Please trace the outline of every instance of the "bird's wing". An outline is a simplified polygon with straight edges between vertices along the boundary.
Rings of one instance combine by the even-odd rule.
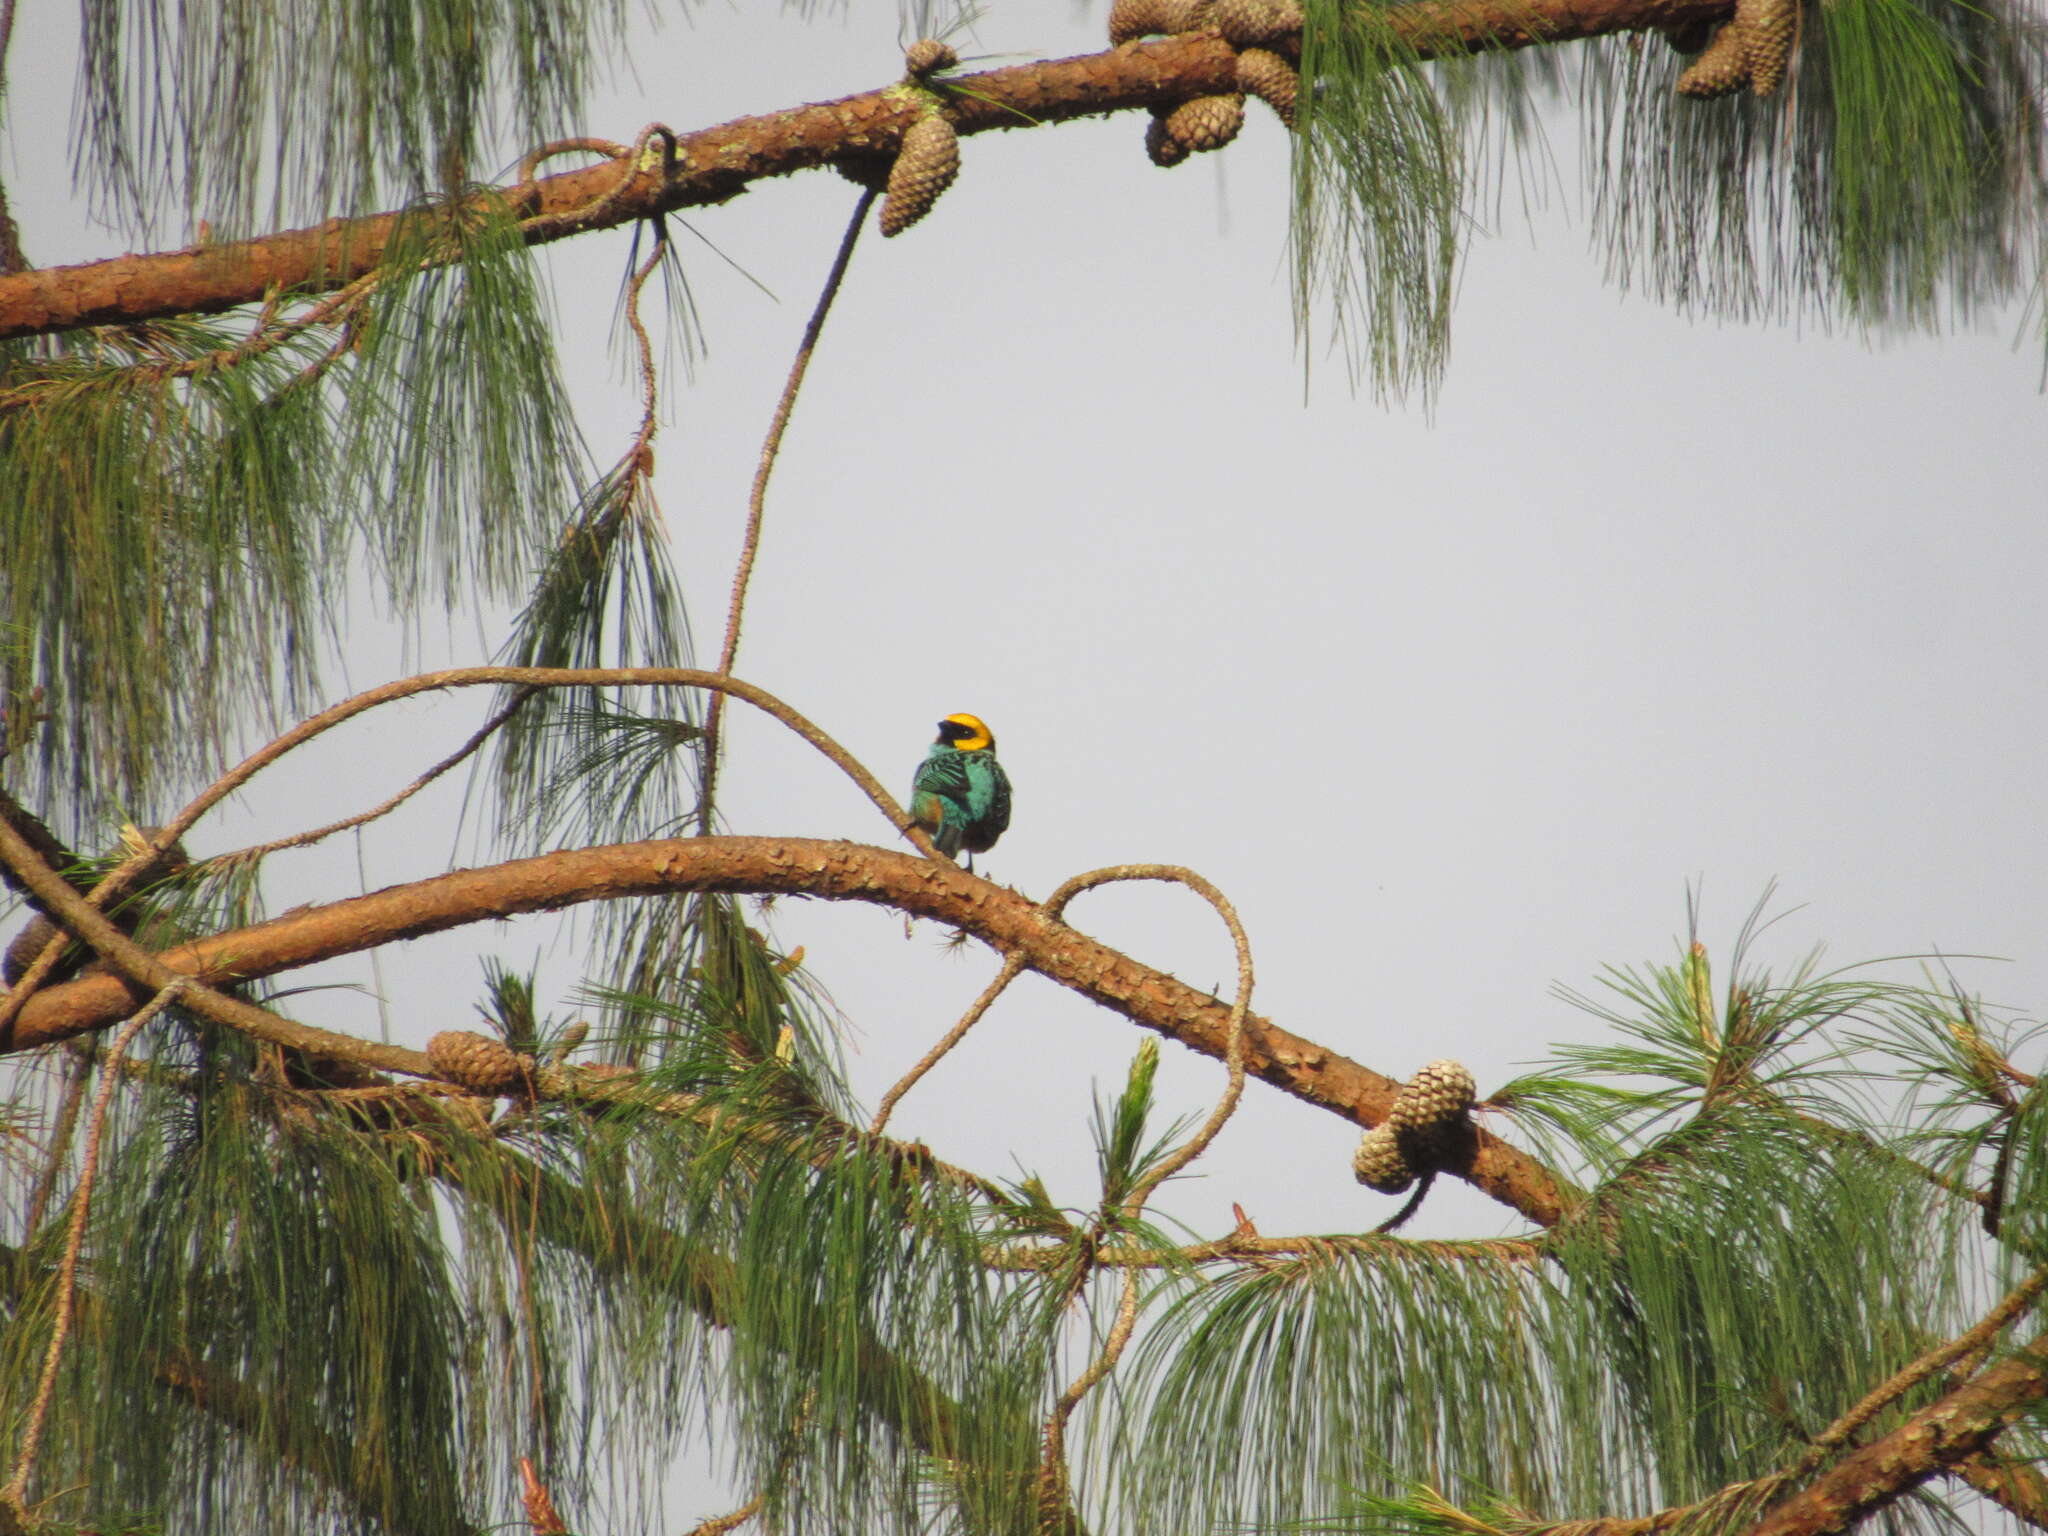
[[[928,757],[920,766],[913,785],[913,796],[928,793],[963,802],[969,790],[969,780],[964,753],[948,752]]]

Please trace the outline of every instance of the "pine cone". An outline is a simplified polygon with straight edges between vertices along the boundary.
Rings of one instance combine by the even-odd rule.
[[[1415,1175],[1390,1124],[1383,1124],[1364,1133],[1352,1160],[1356,1180],[1382,1194],[1398,1194],[1413,1182]]]
[[[1800,16],[1798,0],[1737,0],[1736,21],[1748,33],[1749,77],[1752,93],[1761,97],[1774,93],[1783,81],[1788,68],[1797,35]]]
[[[1215,0],[1166,0],[1164,8],[1165,30],[1172,35],[1202,30],[1214,24]]]
[[[1250,47],[1239,52],[1237,64],[1237,82],[1242,90],[1263,100],[1290,130],[1294,129],[1299,80],[1297,69],[1278,54],[1262,48]]]
[[[1213,22],[1225,39],[1237,48],[1266,47],[1300,35],[1304,19],[1294,0],[1214,0]]]
[[[911,44],[905,53],[906,70],[910,76],[920,80],[940,70],[955,67],[959,62],[958,55],[950,45],[937,39],[925,38]]]
[[[1218,150],[1236,137],[1244,122],[1244,98],[1240,93],[1226,96],[1199,97],[1182,103],[1170,111],[1165,119],[1166,132],[1191,152]]]
[[[919,221],[957,177],[960,165],[957,135],[950,121],[942,114],[935,112],[919,120],[905,132],[900,150],[890,172],[880,215],[880,226],[883,237],[892,237]]]
[[[443,1031],[433,1036],[426,1047],[429,1060],[441,1077],[478,1095],[501,1095],[515,1092],[523,1086],[532,1059],[519,1056],[497,1039],[470,1031]]]
[[[1387,1122],[1398,1130],[1430,1133],[1445,1130],[1462,1120],[1475,1098],[1475,1082],[1469,1070],[1455,1060],[1443,1059],[1428,1063],[1401,1089]]]
[[[1147,154],[1154,164],[1162,168],[1173,168],[1187,159],[1190,150],[1169,132],[1165,117],[1155,112],[1148,123],[1145,140]]]
[[[59,935],[60,929],[46,916],[37,912],[8,945],[0,965],[0,980],[10,987],[31,967],[49,941]],[[49,974],[52,983],[67,978],[66,967],[60,966]]]
[[[1171,30],[1167,23],[1168,0],[1115,0],[1108,20],[1108,36],[1113,47],[1147,35],[1163,33]]]
[[[1745,30],[1737,21],[1731,20],[1722,26],[1693,64],[1682,73],[1676,85],[1678,93],[1698,99],[1714,99],[1740,90],[1750,80],[1749,51]]]

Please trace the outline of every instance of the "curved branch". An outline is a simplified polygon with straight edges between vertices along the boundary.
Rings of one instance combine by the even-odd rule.
[[[696,837],[570,850],[440,876],[298,911],[164,952],[158,959],[170,969],[216,983],[266,976],[324,960],[471,924],[587,902],[678,892],[775,893],[871,903],[963,928],[1006,957],[1021,952],[1025,966],[1138,1024],[1219,1060],[1226,1057],[1230,1006],[1052,919],[1031,900],[943,862],[849,842],[751,837]],[[1366,1127],[1385,1118],[1399,1085],[1377,1072],[1252,1014],[1244,1024],[1246,1072],[1294,1096]],[[149,994],[117,976],[93,976],[46,990],[32,999],[0,1042],[0,1053],[22,1050],[108,1026]],[[1576,1194],[1530,1156],[1480,1130],[1464,1162],[1449,1170],[1538,1224],[1558,1221]],[[294,1025],[319,1041],[309,1049],[359,1060],[416,1075],[429,1074],[423,1054]]]
[[[730,122],[676,138],[672,170],[658,157],[642,157],[622,186],[616,160],[489,192],[492,199],[510,197],[530,243],[543,243],[680,209],[726,202],[755,181],[822,166],[845,154],[890,155],[923,109],[918,94],[893,87]],[[236,308],[278,290],[308,295],[344,286],[379,266],[400,218],[388,212],[195,249],[132,256],[0,276],[0,339]],[[1236,91],[1236,51],[1212,31],[1123,46],[1102,53],[1000,69],[949,79],[948,116],[959,134],[1039,126]],[[1379,15],[1408,51],[1425,57],[1517,48],[1719,18],[1732,12],[1732,0],[1414,0]]]
[[[718,672],[730,676],[737,651],[744,608],[759,548],[765,513],[765,497],[786,430],[824,326],[844,282],[861,231],[878,192],[869,186],[858,197],[802,336],[759,453],[748,500],[748,513],[731,591]],[[700,829],[710,829],[718,768],[724,694],[715,692],[706,709],[697,823]]]

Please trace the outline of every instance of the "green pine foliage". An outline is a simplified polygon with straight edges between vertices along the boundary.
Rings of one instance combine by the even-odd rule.
[[[1302,134],[1295,155],[1296,289],[1305,320],[1311,300],[1328,300],[1354,371],[1380,393],[1430,392],[1441,372],[1457,253],[1468,219],[1487,218],[1514,194],[1524,203],[1548,201],[1553,131],[1582,137],[1592,231],[1614,279],[1686,311],[1745,320],[1803,314],[1855,328],[1940,327],[2027,296],[2042,275],[2048,194],[2040,89],[2048,70],[2042,27],[2021,6],[1940,0],[1840,0],[1805,6],[1794,74],[1775,96],[1692,100],[1674,91],[1686,60],[1651,34],[1587,41],[1562,61],[1545,49],[1424,63],[1386,18],[1392,6],[1310,0],[1303,52]],[[1569,108],[1578,126],[1557,124],[1556,108]]]
[[[78,176],[108,214],[130,228],[151,230],[168,211],[209,220],[224,239],[451,191],[533,144],[573,131],[601,49],[618,45],[630,10],[618,0],[374,0],[344,5],[328,0],[206,0],[169,16],[152,0],[89,0],[82,8],[84,131],[74,150]]]
[[[1738,318],[1778,318],[1801,312],[1860,329],[1944,325],[2025,294],[2041,272],[2045,182],[2038,98],[2044,62],[2040,29],[2020,9],[1935,0],[1845,0],[1805,8],[1796,71],[1776,96],[1693,101],[1672,90],[1685,59],[1665,48],[1616,39],[1587,46],[1580,90],[1598,235],[1614,278],[1685,310]]]
[[[1327,300],[1354,379],[1364,379],[1380,395],[1431,390],[1440,376],[1448,343],[1450,306],[1467,172],[1457,129],[1420,59],[1385,21],[1383,6],[1334,0],[1308,0],[1301,77],[1318,88],[1303,91],[1298,107],[1293,239],[1298,329],[1306,330],[1314,301]]]
[[[13,762],[28,773],[15,782],[83,826],[219,772],[229,744],[313,703],[347,595],[330,573],[361,551],[392,604],[409,613],[519,592],[560,529],[580,451],[557,378],[545,304],[513,221],[474,203],[456,220],[423,210],[403,223],[385,268],[359,299],[316,324],[280,310],[229,322],[185,321],[94,329],[0,353],[0,600],[21,643],[5,651],[7,696],[26,701],[37,687],[49,720]]]

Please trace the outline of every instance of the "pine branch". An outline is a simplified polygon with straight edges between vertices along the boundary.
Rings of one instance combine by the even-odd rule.
[[[825,166],[843,154],[891,155],[925,108],[921,95],[894,87],[748,118],[676,137],[673,156],[644,156],[622,176],[616,160],[489,193],[493,199],[511,195],[533,244],[731,199],[756,181]],[[360,278],[381,263],[402,216],[386,213],[216,245],[0,276],[0,339],[179,315],[213,313],[260,301],[273,292],[322,293]],[[1038,126],[1237,92],[1237,51],[1211,31],[1121,47],[1102,53],[959,76],[948,81],[947,115],[959,135]],[[1716,21],[1732,12],[1732,0],[1423,0],[1380,13],[1395,45],[1425,59]]]
[[[1448,1240],[1404,1238],[1378,1234],[1345,1234],[1272,1237],[1232,1234],[1220,1239],[1173,1248],[1102,1247],[1091,1260],[1099,1268],[1178,1268],[1223,1262],[1266,1268],[1281,1262],[1331,1261],[1348,1254],[1362,1259],[1395,1258],[1405,1261],[1420,1257],[1439,1264],[1480,1265],[1528,1269],[1544,1260],[1541,1242],[1523,1238]],[[1068,1242],[991,1247],[983,1251],[982,1260],[990,1269],[1044,1273],[1072,1264],[1074,1249]]]
[[[433,1070],[424,1053],[358,1040],[354,1037],[299,1024],[215,989],[212,977],[199,978],[168,965],[136,943],[74,891],[62,877],[40,861],[35,852],[6,819],[0,817],[0,860],[66,929],[84,941],[119,974],[110,979],[118,992],[117,1016],[124,1017],[153,994],[183,983],[183,999],[193,1012],[258,1038],[314,1055],[326,1055],[384,1070],[432,1076]],[[17,1015],[12,1035],[21,1038],[20,1019]]]
[[[1990,1368],[1905,1421],[1894,1431],[1853,1453],[1749,1529],[1743,1536],[1814,1536],[1839,1530],[1896,1502],[1938,1473],[1954,1468],[1983,1452],[2015,1415],[2048,1396],[2048,1334],[2037,1335],[2010,1358]]]
[[[1227,1052],[1230,1006],[1047,917],[1036,902],[944,863],[846,841],[710,836],[565,851],[437,877],[303,910],[164,952],[163,965],[214,983],[253,979],[389,943],[521,913],[668,892],[778,893],[867,902],[965,929],[1004,955],[1021,951],[1029,968],[1140,1025],[1220,1060]],[[1245,1070],[1283,1091],[1366,1127],[1379,1122],[1391,1108],[1398,1085],[1375,1071],[1252,1014],[1246,1019]],[[46,990],[30,1002],[0,1044],[1,1055],[106,1027],[134,1005],[131,982],[98,975]],[[1465,1160],[1449,1170],[1538,1224],[1553,1224],[1574,1196],[1554,1174],[1528,1155],[1480,1129]],[[294,1024],[289,1045],[414,1075],[432,1075],[424,1054]],[[476,669],[489,682],[528,680],[494,675],[516,669]]]
[[[1961,1478],[1980,1493],[1993,1500],[2019,1519],[2041,1530],[2048,1531],[2048,1478],[2032,1463],[1980,1454],[1960,1461],[1949,1470],[1951,1475]]]

